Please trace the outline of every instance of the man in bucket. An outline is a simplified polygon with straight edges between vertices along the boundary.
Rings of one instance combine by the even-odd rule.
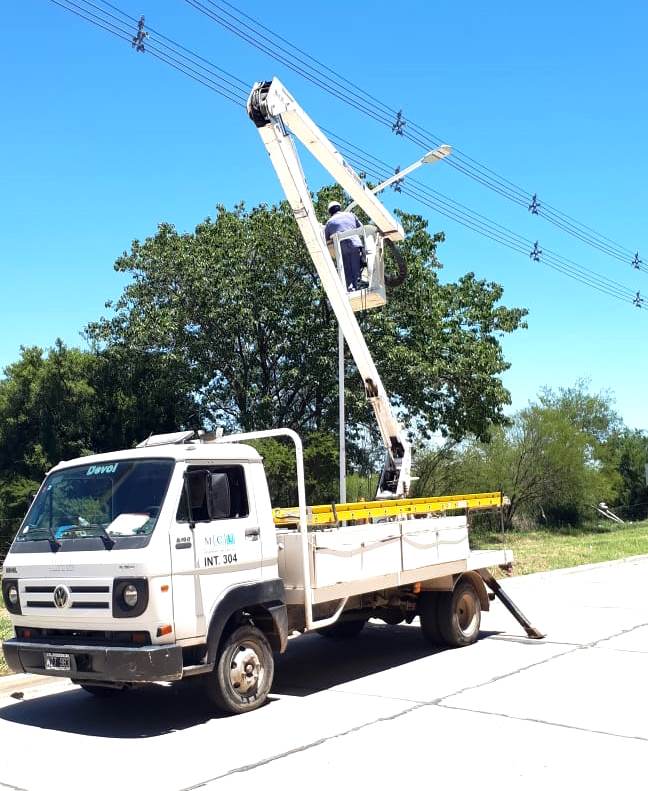
[[[363,246],[360,236],[355,235],[341,241],[340,245],[342,253],[344,270],[347,290],[351,292],[367,286],[359,281],[363,264]],[[328,206],[329,218],[325,227],[325,238],[328,243],[333,234],[351,230],[362,227],[360,222],[353,212],[342,211],[339,201],[331,201]]]

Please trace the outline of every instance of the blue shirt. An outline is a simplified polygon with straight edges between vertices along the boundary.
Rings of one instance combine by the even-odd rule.
[[[328,241],[333,234],[342,232],[362,227],[357,217],[352,212],[338,211],[327,221],[325,228],[325,239]],[[345,240],[342,240],[342,244],[349,244],[355,247],[363,247],[362,242],[359,236],[352,236]]]

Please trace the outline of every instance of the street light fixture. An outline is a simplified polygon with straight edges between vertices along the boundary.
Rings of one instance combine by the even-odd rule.
[[[435,149],[428,152],[421,158],[404,169],[399,171],[375,187],[370,191],[374,194],[377,194],[395,182],[404,178],[404,177],[425,164],[434,164],[450,155],[452,151],[451,146],[444,144]],[[354,201],[346,207],[345,211],[350,211],[358,204]]]

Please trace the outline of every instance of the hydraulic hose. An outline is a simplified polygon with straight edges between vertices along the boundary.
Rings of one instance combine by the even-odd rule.
[[[391,287],[397,287],[403,284],[407,276],[407,265],[401,252],[397,246],[389,239],[385,238],[384,242],[387,249],[389,249],[398,267],[398,274],[394,275],[390,275],[385,271],[385,285]]]

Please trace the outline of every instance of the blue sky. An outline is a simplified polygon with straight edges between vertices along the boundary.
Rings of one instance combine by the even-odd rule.
[[[20,345],[50,346],[57,336],[78,345],[83,325],[105,313],[104,302],[118,296],[126,281],[111,266],[132,240],[151,234],[162,219],[189,231],[219,204],[274,202],[283,196],[254,127],[240,109],[159,62],[43,0],[5,3],[0,48],[2,124],[0,128],[0,368],[17,359]],[[648,259],[645,207],[648,203],[648,120],[644,54],[648,7],[639,2],[586,4],[549,1],[540,4],[463,2],[451,5],[415,0],[406,3],[358,2],[333,13],[331,5],[238,0],[240,7],[429,129],[484,164]],[[422,214],[448,238],[439,251],[444,278],[455,279],[467,271],[504,284],[504,303],[529,308],[529,328],[502,341],[511,368],[503,378],[518,409],[543,386],[566,387],[582,376],[591,379],[593,390],[611,388],[627,425],[648,430],[644,393],[648,385],[648,369],[641,360],[648,313],[612,299],[478,235],[392,191],[385,203]],[[181,0],[118,0],[119,7],[213,60],[249,83],[277,74],[318,122],[393,164],[405,167],[421,150],[322,92],[216,25]],[[419,172],[424,182],[512,229],[648,296],[648,275],[603,255],[444,165]],[[307,168],[313,190],[327,180],[321,169]]]

